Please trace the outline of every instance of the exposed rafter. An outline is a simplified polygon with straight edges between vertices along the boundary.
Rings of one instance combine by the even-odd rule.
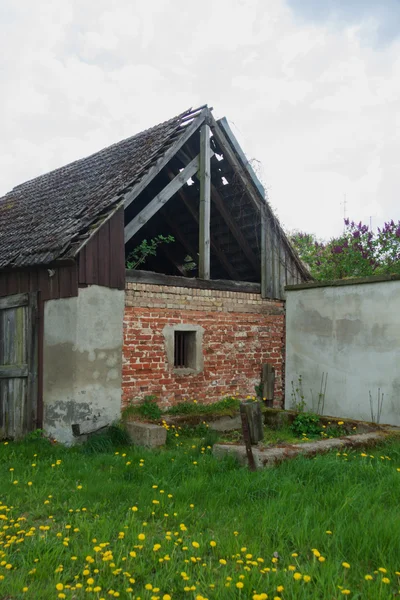
[[[223,251],[218,243],[211,234],[210,237],[210,245],[212,249],[214,254],[228,275],[234,280],[238,280],[239,276],[237,272],[231,264]],[[196,223],[199,224],[200,220],[199,217],[199,213],[194,203],[189,200],[186,195],[183,189],[179,189],[178,193],[188,211],[189,211]],[[169,171],[168,174],[171,179],[173,177],[173,173]]]
[[[260,265],[259,260],[251,248],[240,228],[235,221],[226,205],[226,201],[222,197],[215,185],[213,184],[211,176],[211,198],[215,206],[228,227],[232,235],[240,247],[256,274],[259,274]],[[185,165],[189,163],[191,159],[188,153],[183,150],[179,150],[178,156],[181,162]],[[197,172],[196,176],[197,180],[199,175]]]
[[[259,261],[246,240],[239,226],[237,225],[228,209],[224,200],[219,193],[215,185],[211,184],[211,196],[214,203],[221,216],[224,220],[235,239],[255,272],[259,274]]]
[[[211,157],[213,153],[210,146],[210,128],[207,124],[203,124],[200,131],[200,139],[199,168],[198,175],[200,183],[199,225],[199,277],[203,279],[210,279],[210,225],[211,203]]]
[[[198,128],[199,128],[209,114],[211,114],[209,108],[205,107],[189,126],[188,124],[185,134],[179,137],[178,139],[156,163],[155,165],[150,168],[148,172],[124,197],[124,203],[126,209],[135,199],[148,185],[154,178],[184,145]]]
[[[141,229],[157,211],[161,209],[164,204],[196,173],[199,167],[199,156],[197,156],[166,186],[145,206],[135,218],[126,225],[124,235],[125,239],[125,243],[131,239],[135,233]]]

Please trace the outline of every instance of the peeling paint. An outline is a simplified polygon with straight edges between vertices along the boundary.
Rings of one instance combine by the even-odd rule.
[[[45,306],[44,355],[44,429],[61,442],[72,443],[73,439],[71,426],[76,423],[80,424],[83,433],[107,424],[119,418],[121,402],[122,336],[124,304],[124,292],[97,286],[91,286],[79,290],[78,298],[73,298],[48,301]]]

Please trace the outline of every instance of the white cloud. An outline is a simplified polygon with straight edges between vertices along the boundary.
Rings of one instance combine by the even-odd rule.
[[[1,90],[0,109],[3,118],[0,128],[0,194],[27,179],[85,155],[173,116],[186,108],[207,102],[215,107],[216,116],[226,115],[249,157],[257,159],[272,202],[286,227],[308,230],[327,236],[341,230],[344,193],[348,202],[348,215],[357,220],[400,218],[396,159],[400,151],[399,127],[400,75],[399,42],[394,41],[378,48],[367,43],[366,26],[376,18],[374,11],[359,18],[354,14],[338,28],[328,20],[300,21],[283,0],[234,0],[204,1],[202,7],[183,0],[120,1],[113,6],[106,0],[67,0],[60,4],[47,0],[13,2],[4,0],[0,9],[0,35],[5,52],[0,55]]]

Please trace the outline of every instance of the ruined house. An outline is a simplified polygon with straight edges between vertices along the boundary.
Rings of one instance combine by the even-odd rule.
[[[38,427],[63,442],[71,443],[74,433],[93,431],[119,418],[122,405],[155,394],[163,407],[182,401],[212,402],[228,395],[253,395],[264,363],[275,367],[274,402],[281,404],[284,342],[284,285],[305,282],[310,276],[292,248],[265,198],[263,189],[225,119],[215,121],[211,109],[205,106],[185,113],[73,163],[20,185],[0,199],[0,438],[16,438]],[[151,240],[160,235],[173,237],[173,243],[160,244],[155,255],[133,270],[125,270],[126,258],[145,240]]]

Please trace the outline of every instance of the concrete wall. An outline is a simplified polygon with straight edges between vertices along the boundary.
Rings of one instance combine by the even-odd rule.
[[[65,443],[71,443],[73,439],[71,425],[79,424],[82,433],[94,430],[110,423],[119,418],[121,405],[121,379],[124,295],[123,291],[93,285],[79,289],[78,297],[48,301],[45,305],[44,318],[44,354],[43,358],[44,380],[43,398],[44,404],[44,428],[46,433]]]
[[[261,294],[127,282],[124,327],[123,372],[123,404],[142,400],[147,395],[156,395],[163,407],[194,399],[205,403],[221,400],[224,396],[235,395],[246,396],[255,394],[254,388],[260,381],[262,363],[272,363],[275,368],[275,406],[282,406],[282,376],[284,333],[284,306],[282,301],[261,299]],[[197,332],[196,358],[192,368],[174,368],[173,333],[175,329]]]
[[[327,389],[324,414],[339,417],[371,420],[369,392],[371,392],[376,411],[378,388],[385,394],[380,423],[400,424],[400,281],[387,281],[383,282],[355,284],[292,290],[287,292],[286,313],[286,388],[285,407],[290,408],[292,381],[297,385],[299,375],[303,379],[302,387],[308,406],[312,409],[311,390],[316,404],[323,372],[328,374]]]

